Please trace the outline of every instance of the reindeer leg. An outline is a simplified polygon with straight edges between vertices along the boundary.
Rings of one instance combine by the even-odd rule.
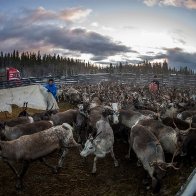
[[[11,162],[7,160],[3,160],[10,168],[17,177],[19,175],[17,170],[16,169],[11,163]]]
[[[21,190],[22,188],[22,180],[20,176],[21,172],[19,173],[16,169],[12,164],[10,161],[6,160],[3,161],[11,168],[11,169],[16,176],[16,185],[15,185],[17,190]]]
[[[148,173],[145,169],[144,171],[144,176],[142,182],[143,185],[145,186],[149,185]]]
[[[115,167],[118,167],[119,165],[117,159],[116,159],[113,151],[113,147],[112,147],[110,152],[111,154],[112,159],[113,157]]]
[[[63,165],[65,157],[67,154],[69,150],[66,148],[64,148],[62,153],[58,162],[58,166],[56,166],[57,172],[58,174],[59,169],[61,169]]]
[[[142,164],[140,160],[138,158],[137,162],[137,166],[140,167],[142,166]]]
[[[44,157],[39,160],[45,164],[43,165],[45,165],[52,170],[53,173],[58,173],[57,170],[56,166],[54,166],[48,163]]]
[[[133,141],[132,142],[130,135],[130,131],[129,133],[129,140],[128,138],[129,148],[128,153],[125,157],[126,159],[130,159],[131,149],[131,148]]]
[[[131,147],[130,141],[129,143],[129,148],[128,153],[125,157],[126,159],[130,159]]]
[[[23,187],[23,181],[22,183],[23,178],[27,171],[29,166],[29,162],[27,161],[23,161],[22,169],[21,170],[17,177],[16,184],[16,189],[21,190]]]
[[[95,156],[93,165],[92,174],[95,174],[96,172],[96,163],[98,158],[99,157]]]

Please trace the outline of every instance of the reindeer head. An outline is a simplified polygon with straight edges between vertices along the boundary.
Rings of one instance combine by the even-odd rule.
[[[185,130],[180,130],[176,125],[173,119],[173,123],[176,128],[174,129],[177,131],[178,135],[178,142],[179,150],[181,154],[181,156],[186,156],[187,153],[185,148],[183,147],[184,145],[184,141],[186,137],[190,134],[191,136],[191,129],[192,131],[194,130],[195,132],[196,128],[193,128],[192,125],[192,118],[190,118],[189,124],[189,128]]]
[[[154,161],[148,164],[152,167],[154,167],[153,177],[158,178],[156,179],[161,180],[165,175],[168,168],[172,168],[176,170],[180,169],[175,166],[176,164],[177,163],[173,163],[173,161],[174,155],[171,162],[172,163],[168,163],[161,161]]]
[[[94,137],[91,135],[89,135],[89,137],[85,144],[85,146],[81,153],[79,154],[83,157],[87,157],[89,154],[93,154],[95,152],[96,148],[95,139],[102,133],[100,132]]]

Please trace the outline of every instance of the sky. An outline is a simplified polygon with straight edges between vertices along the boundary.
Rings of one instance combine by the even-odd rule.
[[[0,0],[0,51],[7,52],[12,52],[13,50],[38,52],[39,51],[43,54],[58,54],[64,56],[71,57],[88,61],[98,64],[107,64],[111,63],[115,64],[120,62],[139,63],[145,60],[153,61],[162,61],[166,59],[171,67],[187,66],[192,69],[196,70],[196,0]]]

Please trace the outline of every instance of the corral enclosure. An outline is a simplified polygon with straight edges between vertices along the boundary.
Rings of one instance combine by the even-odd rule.
[[[112,159],[109,154],[105,159],[99,159],[97,165],[97,173],[94,177],[91,172],[93,161],[93,156],[87,157],[86,161],[79,154],[78,149],[71,149],[66,157],[63,169],[61,170],[59,174],[52,174],[51,170],[38,161],[31,164],[29,169],[24,178],[25,190],[17,192],[15,189],[15,177],[9,167],[1,161],[0,164],[0,180],[1,184],[0,189],[0,195],[22,195],[53,195],[58,196],[62,195],[79,196],[90,196],[94,195],[107,196],[137,196],[139,195],[144,196],[153,195],[151,190],[147,190],[142,183],[144,172],[143,168],[137,166],[137,160],[135,154],[131,152],[131,160],[124,159],[126,154],[127,154],[128,146],[129,145],[116,140],[114,147],[114,151],[118,160],[120,165],[118,168],[114,168]],[[183,166],[180,170],[176,171],[172,170],[173,169],[168,170],[167,174],[162,183],[163,185],[161,191],[158,195],[164,195],[166,196],[175,195],[186,180],[196,165],[194,162],[192,166]],[[55,164],[57,161],[58,152],[55,152],[47,158],[49,162]],[[59,103],[61,112],[72,107],[71,105],[64,103]],[[20,108],[14,107],[12,116],[8,116],[8,118],[14,118],[21,110]],[[1,112],[0,119],[5,119],[5,115]],[[171,161],[171,156],[167,157],[167,162]],[[28,109],[30,113],[34,113],[36,111]]]

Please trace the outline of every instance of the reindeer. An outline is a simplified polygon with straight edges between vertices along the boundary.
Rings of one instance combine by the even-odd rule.
[[[68,90],[65,94],[65,96],[69,102],[69,103],[74,104],[79,104],[80,103],[82,99],[80,94],[78,90],[77,90],[72,87],[69,89]]]
[[[176,125],[174,121],[174,125],[176,126],[176,131],[179,133],[182,145],[181,146],[181,156],[186,158],[183,160],[188,160],[189,164],[191,164],[191,157],[196,158],[195,154],[196,146],[196,128],[193,128],[192,125],[192,119],[190,119],[189,126],[186,130],[180,130]]]
[[[51,121],[38,121],[38,122],[23,124],[17,125],[13,127],[4,126],[6,127],[2,130],[0,136],[2,141],[3,140],[13,140],[18,138],[24,135],[28,135],[45,130],[51,128],[53,126],[53,122]]]
[[[32,116],[34,120],[35,121],[46,120],[50,120],[52,114],[53,115],[59,112],[57,111],[59,110],[52,110],[54,105],[54,103],[50,109],[47,108],[46,111],[36,113],[35,112]]]
[[[111,153],[112,159],[113,157],[115,167],[119,166],[118,165],[118,162],[115,157],[113,150],[114,138],[113,131],[111,127],[107,118],[108,114],[105,110],[104,112],[103,110],[101,119],[96,123],[97,133],[95,137],[94,137],[91,135],[87,141],[86,140],[85,146],[81,153],[79,154],[83,157],[87,157],[89,154],[93,154],[95,155],[93,167],[92,172],[93,174],[96,173],[97,169],[96,168],[96,163],[98,158],[103,158],[107,155],[105,154]]]
[[[153,133],[160,142],[165,152],[177,155],[178,151],[179,151],[180,141],[178,136],[178,132],[177,132],[171,127],[165,126],[167,125],[162,124],[162,122],[156,120],[150,119],[145,120],[145,119],[143,120],[141,120],[137,123],[139,124],[146,127],[147,129]]]
[[[82,133],[87,139],[88,134],[91,133],[92,133],[93,136],[95,136],[97,132],[97,128],[96,124],[101,118],[103,111],[105,111],[108,115],[111,123],[118,123],[118,115],[119,115],[117,111],[115,110],[114,105],[112,107],[108,106],[97,105],[97,106],[92,108],[88,111],[83,111],[86,113],[87,119],[85,120],[87,120],[86,124],[87,124],[86,130],[83,130]],[[87,140],[83,141],[84,142]]]
[[[63,99],[64,95],[63,96],[64,93],[62,89],[58,89],[56,97],[57,102],[59,102]]]
[[[144,168],[148,173],[152,180],[152,185],[153,193],[156,193],[160,191],[162,178],[165,176],[166,170],[169,167],[173,167],[174,169],[178,169],[173,164],[173,158],[171,163],[166,163],[165,160],[164,153],[162,147],[160,143],[157,139],[154,134],[150,132],[147,128],[141,125],[137,124],[132,127],[130,135],[130,146],[133,150],[142,164]]]
[[[15,174],[17,179],[16,186],[17,190],[22,188],[22,180],[31,162],[37,160],[42,160],[45,164],[51,168],[57,173],[63,165],[64,159],[67,152],[67,148],[81,145],[77,144],[73,137],[73,128],[69,124],[65,123],[64,124],[54,127],[48,129],[31,135],[25,135],[15,140],[11,141],[0,141],[0,158],[2,158],[5,163],[7,163],[12,170]],[[43,157],[45,157],[57,149],[61,149],[62,153],[57,166],[56,167],[48,165]],[[13,167],[13,162],[18,162],[22,163],[22,168],[20,172],[16,170],[14,166]]]
[[[68,110],[63,112],[59,112],[53,115],[52,113],[51,118],[51,119],[56,127],[56,125],[59,125],[65,123],[67,123],[73,125],[73,122],[76,122],[76,118],[78,114],[79,111],[76,109],[70,109]]]
[[[150,115],[144,115],[139,112],[131,110],[119,110],[119,123],[120,123],[125,126],[129,128],[132,128],[133,125],[135,125],[135,123],[142,119],[150,119],[153,117]]]
[[[4,121],[0,122],[0,128],[4,128],[5,126],[6,125],[10,127],[13,127],[20,124],[33,123],[34,121],[32,117],[31,116],[27,116],[25,117],[19,117],[12,119],[11,119]]]
[[[183,111],[183,112],[178,114],[177,117],[178,118],[182,120],[186,120],[186,119],[191,117],[195,115],[196,115],[196,111],[190,111],[192,110],[189,111],[188,109],[187,111]]]

